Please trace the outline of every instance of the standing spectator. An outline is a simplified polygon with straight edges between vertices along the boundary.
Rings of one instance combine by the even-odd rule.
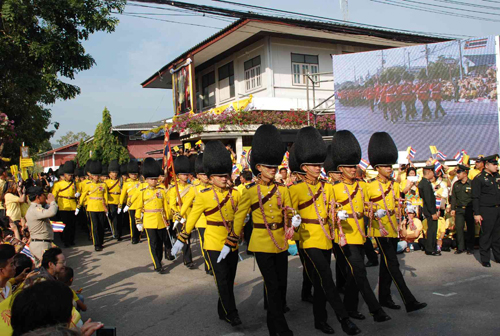
[[[6,216],[5,205],[3,199],[3,192],[6,181],[7,175],[4,169],[0,168],[0,218],[2,218]]]
[[[31,242],[30,245],[30,250],[37,260],[39,264],[45,251],[50,248],[54,239],[54,233],[49,218],[55,216],[58,210],[58,206],[52,193],[45,197],[44,190],[40,187],[31,187],[28,191],[29,197],[31,204],[26,214],[26,224],[30,233]],[[50,205],[49,208],[45,210],[45,206],[48,201]]]
[[[484,170],[472,181],[472,194],[474,217],[475,221],[481,225],[481,232],[479,240],[481,262],[484,267],[491,267],[490,260],[491,253],[490,250],[493,250],[494,260],[500,263],[500,192],[498,180],[500,179],[498,172],[498,155],[493,155],[484,158],[485,164]]]
[[[0,303],[1,302],[8,298],[12,293],[12,284],[10,280],[15,277],[14,257],[16,253],[14,246],[7,244],[1,244],[0,247]]]
[[[423,177],[418,186],[419,193],[423,200],[423,213],[427,221],[426,243],[425,250],[426,255],[439,256],[442,254],[437,251],[437,244],[436,240],[437,230],[437,222],[439,217],[436,205],[436,198],[434,193],[434,189],[431,183],[435,181],[434,169],[433,165],[424,166],[423,173]]]
[[[474,168],[469,171],[469,179],[472,180],[479,174],[483,171],[485,163],[484,161],[484,157],[483,155],[479,155],[477,161],[476,159]]]
[[[451,216],[455,218],[455,225],[458,248],[455,254],[462,254],[467,248],[467,254],[473,254],[475,234],[475,225],[473,216],[472,201],[472,181],[468,178],[469,168],[460,164],[458,165],[457,176],[458,180],[454,183],[451,196]],[[467,226],[467,237],[464,239],[464,233],[465,223]]]
[[[14,181],[10,181],[4,185],[3,193],[1,201],[4,202],[6,210],[6,216],[10,218],[11,227],[15,234],[17,239],[21,239],[20,230],[21,220],[22,216],[21,211],[21,203],[25,203],[25,194],[18,189],[18,184]]]

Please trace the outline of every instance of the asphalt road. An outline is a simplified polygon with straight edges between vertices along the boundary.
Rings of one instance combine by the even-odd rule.
[[[83,316],[117,328],[117,336],[146,335],[220,335],[229,336],[256,335],[268,335],[263,306],[263,285],[261,276],[253,258],[242,252],[243,261],[239,262],[235,288],[237,306],[244,325],[234,328],[217,318],[217,291],[212,277],[205,274],[198,244],[194,245],[193,253],[197,268],[190,270],[183,266],[181,259],[165,263],[167,274],[158,274],[154,272],[146,240],[133,246],[128,239],[121,242],[106,240],[104,252],[95,252],[90,244],[81,232],[77,247],[64,249],[69,265],[75,269],[74,289],[82,288],[89,309]],[[359,311],[367,315],[367,320],[355,322],[363,331],[362,335],[482,335],[500,335],[499,313],[500,287],[498,279],[500,275],[500,264],[492,263],[491,269],[483,268],[478,261],[478,250],[475,256],[459,255],[444,252],[442,257],[430,257],[421,252],[400,255],[400,264],[407,283],[419,301],[427,302],[429,306],[423,310],[407,314],[403,311],[387,311],[393,320],[383,323],[374,323],[363,301]],[[298,256],[289,258],[288,288],[287,299],[291,311],[285,315],[295,335],[323,335],[314,328],[312,305],[300,300],[302,269]],[[376,291],[378,268],[372,267],[367,269],[372,288]],[[329,322],[339,335],[344,334],[334,316],[333,310],[329,309]],[[402,302],[393,285],[393,297],[396,303]],[[336,267],[332,261],[332,271]]]
[[[368,106],[344,106],[339,103],[336,112],[337,130],[347,129],[354,133],[361,145],[364,159],[368,158],[367,148],[370,137],[374,132],[383,131],[390,133],[400,151],[405,151],[409,145],[417,150],[416,161],[426,161],[430,155],[429,146],[434,145],[447,156],[447,160],[453,160],[453,156],[460,150],[465,149],[472,158],[480,154],[487,155],[497,153],[499,149],[499,139],[498,106],[497,102],[481,102],[457,103],[450,101],[443,101],[442,106],[448,115],[434,118],[435,103],[431,101],[429,105],[433,119],[429,121],[421,121],[422,105],[418,100],[416,104],[418,117],[408,122],[401,119],[395,124],[383,118],[383,112],[376,107],[373,113]]]

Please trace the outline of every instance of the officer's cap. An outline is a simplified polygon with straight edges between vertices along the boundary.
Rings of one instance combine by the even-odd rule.
[[[39,196],[43,194],[43,189],[41,187],[37,186],[33,186],[27,189],[27,191],[28,195],[33,196]]]
[[[495,155],[492,155],[484,157],[484,161],[489,163],[498,164],[498,154],[493,154]]]
[[[458,164],[457,167],[458,167],[457,172],[468,171],[470,170],[470,167],[464,166],[466,165]]]

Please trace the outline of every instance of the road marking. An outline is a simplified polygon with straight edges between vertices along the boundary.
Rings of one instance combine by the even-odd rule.
[[[478,280],[488,278],[493,276],[491,275],[480,275],[478,276],[473,277],[466,279],[460,280],[443,284],[443,286],[448,287],[446,286],[451,286],[463,283],[470,282]]]
[[[436,293],[438,292],[433,292],[434,296],[435,295],[446,297],[448,297],[458,294],[454,292],[446,294]]]

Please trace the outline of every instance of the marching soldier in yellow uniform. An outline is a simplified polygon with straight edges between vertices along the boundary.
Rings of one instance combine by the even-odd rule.
[[[268,304],[267,311],[267,324],[270,335],[293,335],[284,316],[286,303],[288,264],[288,240],[292,236],[286,237],[286,232],[293,234],[292,222],[298,227],[300,223],[300,216],[292,218],[291,200],[286,186],[274,181],[278,166],[281,164],[285,150],[279,131],[272,125],[262,125],[257,130],[253,138],[250,165],[253,172],[258,178],[257,182],[249,184],[242,194],[234,220],[234,232],[237,237],[241,235],[248,212],[252,218],[253,231],[248,250],[253,252],[264,280],[265,292]]]
[[[121,214],[118,214],[118,206],[120,202],[121,190],[121,185],[119,177],[120,167],[117,160],[112,160],[109,165],[108,169],[110,178],[105,180],[105,182],[108,188],[109,198],[108,204],[109,206],[109,218],[112,225],[113,232],[113,237],[120,241],[122,240],[122,227]]]
[[[335,247],[335,254],[346,279],[346,290],[344,298],[344,302],[350,317],[361,320],[366,317],[358,311],[360,291],[375,322],[383,322],[391,319],[384,311],[375,296],[368,281],[364,260],[364,245],[366,238],[364,220],[365,203],[367,199],[365,182],[356,179],[356,170],[361,158],[361,149],[357,140],[351,132],[345,131],[337,131],[332,141],[333,160],[343,175],[342,181],[338,181],[333,184],[334,209],[332,220],[336,224]]]
[[[394,281],[408,312],[424,308],[428,304],[418,302],[407,286],[400,270],[396,253],[399,233],[404,234],[405,230],[401,226],[401,216],[403,215],[398,193],[400,189],[399,184],[392,179],[393,165],[397,163],[398,155],[397,147],[389,134],[385,132],[377,132],[372,135],[368,148],[369,162],[378,173],[377,177],[367,183],[367,198],[373,211],[368,235],[374,237],[381,252],[381,259],[379,275],[379,301],[382,306],[391,309],[401,309],[399,305],[395,304],[391,296],[390,285]]]
[[[81,185],[81,189],[80,194],[83,195],[88,187],[92,182],[90,172],[90,167],[93,160],[89,159],[86,163],[84,168],[85,178],[83,184]],[[89,213],[85,210],[87,209],[88,201],[86,198],[85,200],[82,207],[80,208],[79,212],[84,212],[84,217],[88,231],[87,230],[89,242],[90,241],[92,241],[92,234],[91,223]],[[79,203],[80,203],[81,197],[80,195]]]
[[[135,221],[135,214],[137,207],[137,197],[132,203],[132,199],[134,195],[140,188],[141,183],[138,178],[139,173],[139,169],[137,161],[130,161],[127,166],[127,168],[129,179],[123,185],[119,201],[117,213],[120,214],[122,211],[122,207],[124,203],[126,205],[123,209],[123,213],[128,212],[131,240],[132,244],[136,244],[139,243],[141,237],[140,233],[137,229]]]
[[[67,161],[61,169],[62,173],[61,176],[63,176],[54,186],[52,193],[58,204],[59,210],[58,212],[61,220],[65,225],[65,227],[62,235],[65,247],[69,247],[76,244],[75,243],[76,218],[74,214],[77,204],[77,199],[79,195],[74,179],[74,175],[75,165],[73,161]]]
[[[300,246],[303,250],[306,270],[313,282],[314,292],[313,312],[314,316],[315,328],[326,334],[333,334],[334,330],[327,322],[326,302],[330,304],[341,324],[343,331],[350,335],[355,335],[362,331],[351,321],[338,292],[335,285],[330,265],[332,253],[332,242],[334,234],[333,228],[328,219],[332,197],[332,186],[319,178],[322,166],[326,158],[327,152],[326,145],[318,131],[312,127],[306,127],[299,130],[294,147],[295,158],[299,167],[305,174],[301,181],[297,181],[289,189],[292,204],[301,217],[301,223],[298,231],[300,239]]]
[[[202,190],[195,200],[193,207],[186,224],[172,250],[172,254],[176,255],[182,248],[188,240],[191,233],[202,214],[206,216],[207,226],[205,233],[205,248],[207,252],[207,257],[214,273],[214,280],[218,289],[219,297],[217,309],[219,317],[234,326],[241,325],[241,321],[236,306],[234,292],[234,283],[238,260],[238,243],[239,237],[235,235],[233,225],[234,217],[240,197],[236,189],[227,188],[227,181],[232,171],[232,163],[230,154],[220,141],[211,141],[206,144],[203,159],[203,165],[207,176],[213,187]]]
[[[190,170],[190,163],[187,156],[181,155],[174,160],[174,167],[178,180],[177,189],[174,187],[169,193],[169,205],[172,217],[174,221],[174,229],[182,230],[178,225],[182,226],[185,222],[186,218],[181,216],[181,209],[184,203],[188,203],[188,208],[184,210],[188,216],[190,212],[190,203],[187,197],[190,190],[194,188],[188,181]],[[188,239],[183,247],[183,261],[185,266],[190,269],[193,269],[194,265],[192,258],[190,239]]]
[[[142,232],[145,228],[150,253],[152,258],[155,272],[161,273],[162,269],[163,248],[164,242],[167,238],[166,225],[167,221],[165,216],[168,210],[166,192],[164,188],[158,186],[158,178],[161,172],[159,164],[153,158],[148,158],[143,162],[142,171],[142,176],[146,179],[147,187],[136,193],[138,198],[137,202],[136,217],[137,229]]]
[[[88,200],[87,207],[87,211],[90,216],[92,237],[95,249],[95,251],[102,251],[104,240],[104,229],[109,223],[107,218],[108,208],[108,189],[106,184],[99,181],[99,179],[102,169],[101,163],[98,161],[93,161],[90,166],[89,170],[91,175],[92,181],[87,187],[81,197],[77,208],[74,215],[78,215],[79,209],[82,207],[86,200]]]
[[[190,188],[186,196],[182,206],[180,214],[183,218],[187,218],[192,209],[193,203],[196,197],[200,194],[201,190],[203,190],[210,187],[209,181],[203,167],[203,154],[199,154],[196,158],[195,165],[195,173],[198,181],[197,185]],[[205,216],[202,214],[199,219],[195,226],[198,231],[199,236],[200,240],[200,246],[205,263],[205,272],[208,274],[213,275],[213,271],[211,270],[210,265],[206,256],[206,252],[204,248],[204,243],[205,239],[204,236],[207,225]]]

